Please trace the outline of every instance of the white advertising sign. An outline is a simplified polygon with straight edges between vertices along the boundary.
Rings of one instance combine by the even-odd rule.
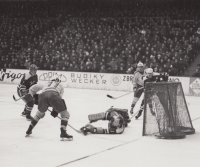
[[[131,82],[133,75],[122,74],[118,74],[96,73],[78,72],[56,71],[46,71],[38,70],[37,73],[39,81],[40,82],[44,82],[49,81],[52,76],[57,75],[61,79],[62,83],[65,87],[75,88],[86,89],[107,90],[116,91],[132,91],[132,82]],[[0,82],[4,83],[19,84],[20,81],[24,74],[25,73],[29,71],[29,70],[7,69],[5,69],[0,71]],[[190,78],[186,77],[169,77],[169,81],[172,82],[181,82],[185,94],[189,96]]]

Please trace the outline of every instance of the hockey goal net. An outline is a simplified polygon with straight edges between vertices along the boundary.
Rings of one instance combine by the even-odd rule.
[[[159,83],[146,83],[145,87],[144,100],[144,108],[143,131],[143,136],[156,136],[157,138],[170,139],[177,139],[184,138],[186,134],[191,134],[195,133],[195,129],[193,127],[188,109],[181,83],[179,82],[175,82],[171,83],[167,82],[161,82]]]

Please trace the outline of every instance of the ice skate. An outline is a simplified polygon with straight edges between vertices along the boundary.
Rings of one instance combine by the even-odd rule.
[[[32,132],[33,126],[30,125],[26,133],[26,136],[24,137],[27,137],[32,134]]]
[[[133,115],[134,111],[133,113],[133,108],[130,109],[130,114]]]
[[[21,114],[21,116],[26,117],[26,112],[24,110]]]
[[[32,121],[33,117],[29,114],[26,114],[26,117],[27,121]]]
[[[67,141],[65,140],[69,141],[72,141],[73,140],[73,136],[67,134],[66,131],[61,128],[61,134],[60,135],[61,141]]]
[[[144,110],[140,110],[136,116],[135,117],[136,121],[142,114],[142,111]]]

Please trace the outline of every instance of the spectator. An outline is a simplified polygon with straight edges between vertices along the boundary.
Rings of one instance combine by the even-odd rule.
[[[200,70],[198,69],[196,69],[194,74],[191,76],[196,77],[200,77]]]
[[[100,71],[98,72],[103,73],[107,73],[107,70],[106,70],[104,65],[102,65]]]
[[[118,73],[122,74],[126,74],[126,72],[123,66],[120,66],[118,72]]]

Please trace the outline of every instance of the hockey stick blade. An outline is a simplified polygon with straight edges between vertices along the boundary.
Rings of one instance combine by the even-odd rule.
[[[114,97],[110,95],[106,95],[108,96],[107,97],[112,98]]]
[[[74,128],[70,125],[68,123],[69,128],[70,127],[78,133],[82,133],[82,134],[84,133],[80,130],[78,130]]]
[[[116,97],[110,96],[112,95],[108,95],[106,96],[112,99],[117,99],[127,95],[131,93],[133,93],[131,92],[133,91],[129,92],[120,96]]]
[[[14,101],[18,101],[20,99],[16,99],[14,95],[13,96]]]
[[[18,101],[26,96],[27,94],[20,97],[21,98],[16,99],[14,95],[13,96],[14,101]]]

